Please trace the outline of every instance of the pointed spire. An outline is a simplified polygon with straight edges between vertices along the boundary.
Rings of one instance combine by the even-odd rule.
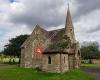
[[[73,24],[70,12],[69,5],[68,3],[67,17],[66,18],[65,29],[65,33],[70,39],[73,44],[75,41],[75,37]]]
[[[69,4],[68,5],[67,15],[66,19],[65,28],[69,27],[73,27],[73,25],[71,15],[70,13]]]
[[[69,8],[69,2],[68,4],[68,10]]]

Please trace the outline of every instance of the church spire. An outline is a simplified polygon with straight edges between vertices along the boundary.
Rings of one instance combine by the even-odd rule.
[[[70,39],[73,44],[76,40],[75,39],[74,29],[72,20],[69,7],[69,3],[68,5],[67,15],[66,19],[65,26],[65,33]]]
[[[70,13],[69,4],[68,5],[67,15],[66,19],[65,28],[69,27],[73,27],[73,25],[71,15]]]

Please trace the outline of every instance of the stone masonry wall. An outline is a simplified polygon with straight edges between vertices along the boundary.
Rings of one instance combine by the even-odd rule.
[[[30,68],[32,67],[32,47],[29,43],[26,47],[22,48],[21,53],[21,64],[20,65],[21,67]]]
[[[68,55],[66,54],[61,54],[57,53],[59,54],[47,54],[43,55],[42,64],[42,68],[40,68],[44,71],[49,72],[53,72],[57,73],[64,72],[70,69],[69,68],[68,65],[69,67],[68,62]],[[49,55],[51,58],[51,64],[48,64],[48,59]],[[64,60],[65,57],[65,62]]]

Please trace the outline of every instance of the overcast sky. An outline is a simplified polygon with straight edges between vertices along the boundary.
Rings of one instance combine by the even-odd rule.
[[[61,28],[63,28],[65,24],[65,21],[67,9],[68,0],[0,0],[0,51],[3,50],[4,47],[3,46],[8,43],[8,40],[21,34],[30,34],[34,28],[35,25],[38,24],[44,28],[48,30],[56,29]],[[75,34],[78,41],[79,40],[80,42],[87,41],[98,41],[100,45],[100,0],[71,0],[70,7],[70,9],[72,17],[75,30]]]

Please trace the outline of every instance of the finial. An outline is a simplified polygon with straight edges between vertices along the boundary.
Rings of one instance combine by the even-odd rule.
[[[69,2],[68,4],[68,10],[69,8]]]
[[[69,5],[71,2],[71,0],[68,0],[68,8],[69,10]]]

